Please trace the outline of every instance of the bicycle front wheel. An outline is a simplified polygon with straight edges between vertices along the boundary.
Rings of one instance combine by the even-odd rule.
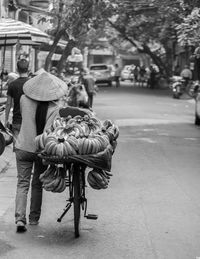
[[[75,236],[76,238],[79,237],[79,233],[80,217],[80,210],[81,202],[80,181],[80,168],[78,166],[74,166],[73,175],[73,186],[74,198],[73,202],[74,206],[74,226]]]

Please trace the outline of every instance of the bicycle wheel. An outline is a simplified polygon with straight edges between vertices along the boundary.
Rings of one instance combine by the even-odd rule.
[[[80,187],[80,170],[79,166],[74,166],[73,175],[73,186],[74,198],[73,202],[74,206],[74,224],[75,236],[76,238],[79,237],[79,233],[80,217],[80,213],[81,199],[80,194],[81,196]]]

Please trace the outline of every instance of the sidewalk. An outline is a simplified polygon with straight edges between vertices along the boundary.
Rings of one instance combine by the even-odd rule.
[[[12,150],[12,145],[8,145],[5,149],[4,153],[0,156],[0,217],[3,216],[3,215],[6,211],[13,203],[15,197],[16,189],[16,185],[17,179],[16,175],[15,155],[13,151]]]

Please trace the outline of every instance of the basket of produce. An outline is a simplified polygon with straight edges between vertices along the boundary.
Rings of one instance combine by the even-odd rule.
[[[37,150],[40,154],[38,155],[45,160],[54,163],[64,163],[77,162],[84,163],[90,167],[94,168],[94,167],[108,171],[111,169],[111,164],[112,156],[116,147],[117,143],[117,139],[119,135],[119,129],[113,122],[109,120],[101,121],[96,117],[85,114],[84,116],[78,115],[72,117],[70,114],[66,117],[59,117],[54,120],[50,128],[43,132],[43,134],[37,136],[35,140]]]

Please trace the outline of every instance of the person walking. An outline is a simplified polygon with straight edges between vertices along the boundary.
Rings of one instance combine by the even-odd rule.
[[[5,127],[10,127],[9,118],[10,112],[13,105],[13,108],[12,127],[13,137],[13,150],[15,150],[15,142],[20,130],[22,118],[21,119],[20,104],[20,99],[23,93],[23,86],[25,82],[29,79],[28,75],[28,71],[29,63],[26,59],[22,59],[17,62],[17,68],[19,75],[19,77],[13,81],[8,85],[7,95],[7,99],[5,113]]]
[[[120,80],[121,70],[118,64],[115,64],[115,80],[117,89],[119,86],[120,88]]]
[[[38,225],[41,213],[42,197],[42,184],[38,177],[46,170],[47,166],[43,165],[42,160],[37,156],[36,151],[35,137],[41,134],[50,127],[53,121],[59,114],[59,99],[65,95],[67,90],[67,85],[57,77],[45,71],[37,75],[25,83],[23,89],[24,93],[21,97],[20,104],[22,119],[21,128],[16,143],[16,150],[17,178],[18,176],[15,205],[15,220],[17,232],[25,232],[27,221],[26,217],[27,197],[30,184],[31,182],[31,197],[30,204],[29,225]],[[34,164],[34,172],[31,180],[33,166]]]
[[[83,84],[87,93],[88,97],[88,107],[91,108],[92,108],[93,104],[93,99],[96,92],[95,89],[95,80],[93,76],[88,72],[90,71],[84,70],[83,79]]]

